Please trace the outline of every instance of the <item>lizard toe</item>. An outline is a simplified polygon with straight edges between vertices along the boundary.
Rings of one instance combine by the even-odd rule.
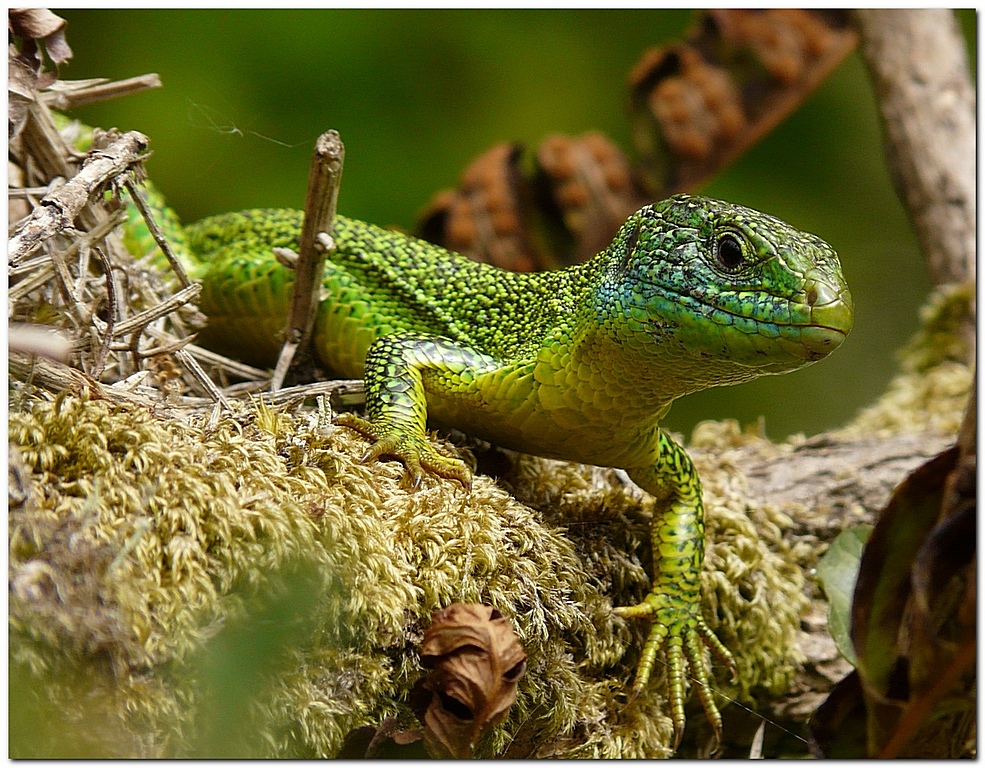
[[[374,442],[360,458],[360,463],[367,463],[388,456],[401,461],[406,469],[410,487],[415,490],[420,487],[425,473],[456,480],[467,490],[471,489],[472,476],[470,471],[462,460],[440,455],[424,436],[402,434],[355,415],[346,413],[336,417],[336,424],[353,429]]]
[[[705,714],[714,731],[717,746],[721,741],[722,720],[710,686],[710,671],[701,649],[706,646],[731,670],[735,670],[735,662],[731,654],[705,623],[697,603],[679,600],[676,596],[654,590],[641,603],[614,609],[614,613],[625,618],[650,616],[653,622],[639,662],[633,688],[634,692],[642,692],[651,677],[659,652],[663,649],[667,671],[667,691],[669,712],[674,725],[676,752],[685,726],[684,702],[689,680],[696,688]]]

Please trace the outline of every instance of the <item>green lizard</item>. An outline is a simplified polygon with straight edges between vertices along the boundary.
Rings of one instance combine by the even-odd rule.
[[[588,263],[557,271],[521,275],[474,262],[422,241],[338,216],[312,345],[321,363],[343,376],[365,376],[368,419],[346,414],[337,419],[373,441],[363,460],[390,456],[402,460],[416,486],[425,471],[470,485],[470,473],[462,461],[439,454],[426,438],[425,422],[457,428],[505,447],[532,454],[620,468],[660,503],[651,531],[655,567],[651,591],[642,604],[614,609],[622,617],[649,617],[653,621],[633,688],[644,689],[661,648],[668,664],[669,706],[678,745],[684,726],[685,676],[688,665],[706,715],[720,737],[722,720],[711,693],[703,646],[734,671],[732,655],[707,627],[700,608],[699,574],[705,550],[701,483],[687,454],[658,424],[676,398],[701,389],[799,369],[826,356],[843,342],[853,323],[853,304],[835,252],[823,241],[757,211],[706,198],[680,195],[641,209],[625,222],[609,247]],[[269,364],[275,359],[286,320],[292,274],[273,259],[273,246],[296,247],[301,223],[300,211],[260,210],[214,217],[186,228],[188,247],[199,258],[191,270],[203,286],[199,304],[210,320],[200,339],[207,346],[253,363]]]

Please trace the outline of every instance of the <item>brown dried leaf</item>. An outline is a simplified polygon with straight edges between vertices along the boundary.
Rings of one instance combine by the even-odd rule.
[[[437,194],[419,218],[421,222],[419,230],[425,238],[461,253],[476,261],[490,263],[505,269],[524,272],[547,268],[545,249],[538,247],[527,217],[533,208],[531,186],[518,165],[524,148],[518,144],[503,143],[493,147],[474,160],[463,174],[458,189],[443,191]]]
[[[736,9],[703,11],[685,41],[647,51],[631,73],[634,139],[646,170],[649,191],[659,198],[678,191],[692,191],[734,160],[793,111],[854,48],[857,41],[846,12],[796,9]]]
[[[556,135],[547,138],[539,147],[537,157],[541,184],[549,189],[550,196],[561,213],[564,225],[575,241],[573,254],[565,254],[563,260],[567,263],[581,262],[590,258],[607,246],[625,219],[646,202],[635,185],[629,160],[616,145],[601,133],[591,132],[577,138]]]
[[[933,528],[940,506],[941,488],[957,457],[957,450],[953,448],[943,452],[911,473],[896,489],[886,507],[882,511],[863,554],[855,590],[852,614],[852,636],[863,681],[868,691],[892,698],[893,679],[899,674],[900,660],[908,654],[900,631],[906,622],[906,606],[912,594],[911,571],[916,553]]]
[[[906,707],[897,717],[890,737],[883,743],[879,756],[957,756],[962,753],[951,744],[962,742],[967,720],[974,721],[975,685],[977,581],[976,577],[977,471],[976,444],[977,440],[976,397],[973,389],[955,450],[956,458],[940,489],[940,511],[936,524],[925,537],[914,557],[910,574],[912,594],[906,609],[902,630],[908,662],[908,693]],[[960,737],[941,740],[946,752],[915,752],[911,744],[929,729],[938,737],[955,730]],[[955,712],[961,713],[955,729],[950,722]]]
[[[484,605],[456,603],[434,614],[433,622],[422,643],[422,665],[432,671],[416,685],[411,697],[411,706],[425,727],[424,741],[430,756],[438,758],[462,758],[472,756],[479,737],[487,730],[503,720],[516,698],[516,685],[525,672],[526,655],[509,622],[498,610]]]
[[[436,195],[421,216],[420,234],[425,238],[478,260],[516,271],[546,270],[587,260],[606,246],[627,216],[646,202],[635,180],[630,163],[616,145],[598,132],[575,138],[552,135],[538,148],[536,174],[530,179],[521,168],[522,146],[515,144],[499,144],[482,155],[468,167],[457,190],[445,190]]]
[[[8,29],[17,38],[22,40],[21,58],[27,63],[32,63],[39,74],[42,62],[37,42],[43,43],[48,56],[57,67],[71,58],[73,54],[65,39],[66,20],[48,10],[40,8],[9,9],[8,18]],[[54,75],[45,79],[49,82],[54,80]]]
[[[23,38],[43,39],[64,29],[67,23],[66,21],[49,10],[41,8],[15,8],[10,10],[8,20],[9,28],[15,36]]]
[[[943,452],[905,477],[884,509],[863,553],[852,608],[852,636],[858,658],[857,669],[839,683],[811,719],[812,749],[817,757],[835,758],[886,757],[937,758],[967,756],[970,730],[974,728],[976,627],[974,439]]]

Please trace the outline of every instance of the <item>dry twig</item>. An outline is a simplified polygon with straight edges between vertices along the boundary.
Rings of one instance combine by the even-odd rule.
[[[295,274],[292,301],[285,343],[277,363],[271,383],[271,391],[279,389],[298,350],[303,350],[310,340],[318,304],[318,296],[325,259],[332,246],[330,237],[336,209],[344,158],[344,147],[337,131],[331,130],[318,137],[313,155],[306,198],[304,219]]]
[[[8,243],[8,262],[15,266],[25,260],[47,239],[71,227],[91,196],[105,187],[108,182],[141,162],[148,145],[148,138],[139,132],[129,132],[106,148],[95,154],[80,172],[63,186],[47,195]]]
[[[77,107],[157,88],[163,86],[159,77],[155,72],[118,81],[109,81],[103,78],[81,81],[56,81],[41,97],[44,103],[57,110],[70,110]]]

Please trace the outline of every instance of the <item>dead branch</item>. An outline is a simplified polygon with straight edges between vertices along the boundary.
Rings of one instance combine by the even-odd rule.
[[[953,13],[950,9],[868,9],[855,12],[862,39],[862,53],[877,96],[883,124],[887,158],[899,195],[905,204],[924,251],[930,275],[935,284],[974,281],[976,266],[976,103],[964,41]]]

